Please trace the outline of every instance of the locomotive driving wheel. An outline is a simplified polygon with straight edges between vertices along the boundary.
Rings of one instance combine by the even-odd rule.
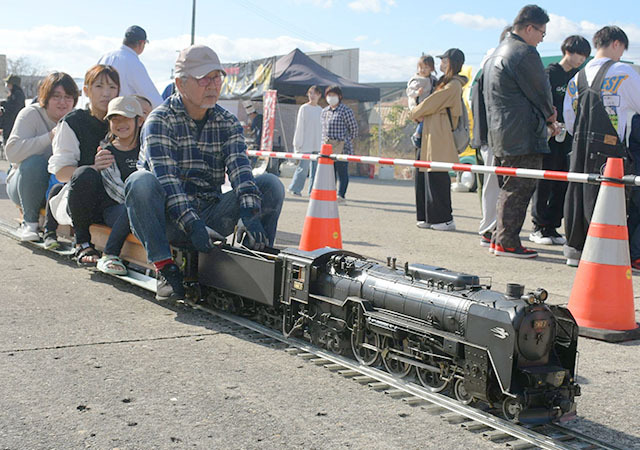
[[[457,400],[466,405],[471,404],[474,400],[473,396],[467,391],[464,385],[464,378],[458,378],[455,383],[454,388],[454,394]]]
[[[396,359],[399,355],[397,351],[403,352],[403,341],[384,336],[381,343],[383,364],[389,373],[400,378],[405,377],[411,372],[413,365],[409,363]]]
[[[519,400],[514,398],[508,397],[503,401],[502,408],[503,415],[505,419],[514,422],[519,422],[519,415],[523,408],[522,404]]]
[[[442,370],[439,372],[434,372],[423,368],[417,367],[416,370],[418,379],[422,385],[434,393],[438,393],[446,390],[449,384],[449,380],[443,379],[442,376]],[[437,366],[437,364],[431,356],[426,363],[432,366]]]
[[[351,334],[351,348],[356,359],[361,363],[368,366],[375,366],[378,362],[380,353],[377,349],[379,348],[379,335],[365,328],[362,332],[362,339],[359,341],[357,337],[358,332],[354,329]]]

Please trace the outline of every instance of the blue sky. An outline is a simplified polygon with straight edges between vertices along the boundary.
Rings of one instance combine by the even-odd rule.
[[[477,67],[486,51],[495,46],[502,27],[510,22],[524,3],[510,2],[459,0],[455,2],[436,2],[397,0],[262,0],[197,0],[196,43],[211,45],[225,63],[287,53],[297,46],[306,51],[360,47],[360,81],[398,81],[407,79],[415,70],[415,61],[422,52],[436,54],[454,46],[465,51],[469,65]],[[42,68],[66,71],[78,77],[105,52],[118,46],[127,27],[137,23],[147,30],[151,42],[142,57],[153,79],[159,83],[168,80],[177,51],[189,44],[192,0],[122,1],[95,2],[68,0],[55,7],[51,1],[29,0],[20,2],[2,2],[2,26],[0,30],[0,52],[11,58],[26,56]],[[594,31],[604,25],[614,23],[623,27],[629,36],[632,45],[624,59],[640,62],[640,1],[619,0],[605,8],[602,2],[588,0],[579,2],[539,2],[551,16],[546,39],[538,48],[542,56],[559,54],[560,41],[569,34],[582,34],[590,39]]]

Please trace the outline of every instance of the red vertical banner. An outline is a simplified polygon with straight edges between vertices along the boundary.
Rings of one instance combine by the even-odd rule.
[[[277,90],[267,90],[263,96],[263,125],[260,149],[262,151],[272,151],[273,145],[277,99]]]

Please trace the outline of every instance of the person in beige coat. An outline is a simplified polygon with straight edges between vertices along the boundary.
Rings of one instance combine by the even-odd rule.
[[[462,112],[461,108],[462,88],[467,82],[466,77],[458,75],[464,62],[464,55],[461,50],[453,48],[448,50],[437,58],[441,58],[440,70],[445,74],[438,80],[435,91],[414,108],[410,114],[410,118],[418,122],[423,121],[422,143],[419,156],[419,160],[455,163],[459,162],[458,154],[454,143],[452,130],[456,127]],[[450,187],[451,183],[448,171],[441,172],[430,169],[423,169],[425,173],[425,219],[423,223],[418,222],[419,228],[427,228],[444,231],[455,231],[455,224],[452,214]],[[452,113],[450,121],[447,109]]]

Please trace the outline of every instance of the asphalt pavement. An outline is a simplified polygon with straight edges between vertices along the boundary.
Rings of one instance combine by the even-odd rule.
[[[0,400],[0,449],[136,448],[499,448],[417,407],[411,407],[288,354],[277,347],[259,344],[228,330],[202,312],[156,302],[149,293],[100,274],[96,274],[0,235],[0,277],[3,295],[0,319],[0,377],[3,391]],[[457,232],[441,232],[416,228],[411,182],[352,178],[345,205],[339,206],[344,248],[383,261],[390,255],[404,261],[424,263],[484,276],[499,291],[509,282],[524,283],[527,289],[547,288],[552,303],[567,303],[576,269],[565,266],[561,248],[530,244],[540,252],[539,259],[525,260],[491,256],[479,243],[477,228],[481,212],[477,193],[453,193],[453,203]],[[624,448],[640,448],[640,414],[633,391],[640,383],[640,342],[611,344],[580,338],[579,380],[583,394],[578,400],[578,418],[571,426]],[[309,198],[287,195],[279,226],[277,246],[297,245]],[[18,213],[0,187],[0,221],[13,221]],[[532,227],[528,218],[522,235],[525,240]],[[639,279],[634,276],[634,292],[640,292]],[[636,320],[640,305],[636,299]]]

